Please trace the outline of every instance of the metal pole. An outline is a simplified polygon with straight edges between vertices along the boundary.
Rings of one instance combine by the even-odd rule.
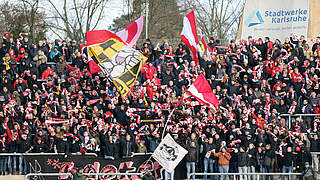
[[[145,13],[146,19],[145,23],[146,21],[145,25],[146,24],[145,28],[146,26],[145,31],[145,36],[147,40],[148,36],[148,13],[149,9],[147,8],[149,8],[149,4],[148,0],[145,0]]]
[[[292,124],[291,119],[291,115],[289,115],[289,129],[291,129],[291,122]]]

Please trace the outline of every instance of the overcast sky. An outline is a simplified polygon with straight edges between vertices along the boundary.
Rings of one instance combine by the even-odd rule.
[[[99,23],[96,29],[98,30],[107,29],[113,22],[113,21],[116,17],[120,17],[123,13],[124,14],[126,9],[124,4],[123,0],[109,0],[105,8],[106,8],[105,11],[103,20]],[[58,38],[53,32],[49,30],[47,33],[47,36],[49,41],[53,41]],[[57,4],[58,2],[59,4],[59,0],[55,0]]]

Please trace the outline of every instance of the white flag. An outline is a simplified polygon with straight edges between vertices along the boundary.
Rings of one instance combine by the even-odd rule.
[[[174,141],[174,139],[169,135],[171,134],[167,134],[163,140],[161,142],[152,155],[152,156],[164,169],[170,173],[174,171],[175,168],[188,152],[188,151]]]

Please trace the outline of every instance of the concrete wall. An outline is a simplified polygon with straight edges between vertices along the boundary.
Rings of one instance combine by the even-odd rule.
[[[11,176],[0,176],[0,180],[24,180],[24,177],[26,176],[20,175],[13,175]]]

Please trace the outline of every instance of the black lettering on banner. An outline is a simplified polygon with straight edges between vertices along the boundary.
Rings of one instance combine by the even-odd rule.
[[[109,59],[104,53],[100,53],[98,56],[101,62],[103,62],[109,60]]]
[[[112,44],[113,46],[116,42],[113,40],[109,40],[105,42],[99,45],[101,46],[99,47],[103,48],[104,51],[109,48],[111,48],[113,51],[118,52],[117,50],[112,47]]]

